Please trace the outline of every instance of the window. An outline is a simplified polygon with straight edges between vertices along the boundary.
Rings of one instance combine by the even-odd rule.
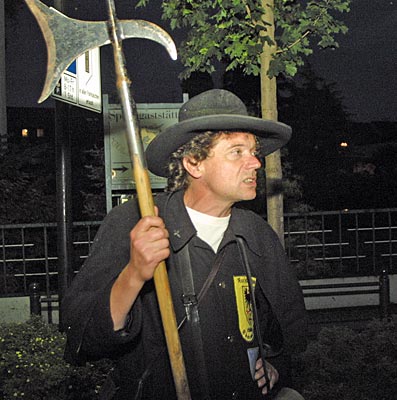
[[[44,129],[42,128],[37,128],[36,132],[36,136],[39,138],[41,138],[45,136],[44,133]]]

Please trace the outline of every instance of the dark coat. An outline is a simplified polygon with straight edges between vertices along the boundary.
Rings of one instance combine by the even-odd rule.
[[[231,398],[239,392],[239,398],[254,398],[259,392],[251,378],[247,366],[246,348],[250,347],[240,336],[236,306],[230,299],[234,297],[233,276],[245,274],[236,244],[236,236],[243,237],[248,255],[250,267],[260,289],[259,312],[261,316],[261,326],[266,343],[275,344],[283,340],[283,354],[272,361],[283,375],[284,362],[291,354],[304,350],[306,343],[306,323],[303,296],[294,270],[289,264],[285,253],[275,233],[261,217],[250,211],[233,208],[229,225],[216,255],[209,246],[198,238],[183,203],[183,192],[177,192],[171,195],[161,194],[155,199],[170,234],[171,255],[167,261],[167,266],[177,321],[181,321],[184,316],[184,308],[180,298],[182,293],[175,255],[188,241],[197,293],[208,274],[213,263],[220,253],[225,253],[221,268],[200,307],[200,317],[206,351],[206,357],[211,390],[215,399]],[[139,213],[136,201],[131,201],[112,210],[105,219],[96,237],[89,257],[75,278],[62,303],[62,317],[67,335],[66,359],[73,362],[82,362],[106,357],[118,360],[112,379],[118,389],[114,399],[131,398],[136,391],[140,378],[145,375],[143,398],[174,399],[175,395],[153,281],[146,283],[131,310],[126,328],[114,333],[110,311],[110,291],[117,276],[129,261],[129,232],[139,219]],[[195,385],[196,381],[189,335],[182,328],[180,334],[189,382],[194,399],[201,396],[193,394],[201,389]]]

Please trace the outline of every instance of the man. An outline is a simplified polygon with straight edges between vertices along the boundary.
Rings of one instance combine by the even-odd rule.
[[[75,279],[63,302],[63,316],[67,329],[68,340],[66,356],[70,360],[82,362],[107,357],[116,359],[116,366],[102,393],[102,399],[172,399],[176,397],[152,278],[156,267],[162,260],[166,261],[192,399],[258,399],[275,394],[288,380],[290,355],[304,349],[306,324],[303,297],[295,274],[276,235],[264,220],[253,212],[233,207],[237,202],[254,199],[256,195],[256,174],[261,165],[257,154],[266,155],[281,147],[290,138],[290,128],[281,123],[250,117],[240,99],[228,91],[215,89],[203,93],[191,99],[180,110],[179,123],[166,129],[151,142],[146,151],[148,167],[155,174],[168,177],[168,192],[155,196],[158,215],[140,218],[136,201],[131,201],[112,210],[103,223],[94,241],[91,254]]]

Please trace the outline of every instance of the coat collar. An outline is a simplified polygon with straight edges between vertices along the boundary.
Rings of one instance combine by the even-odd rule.
[[[196,234],[196,230],[193,225],[190,219],[183,201],[184,190],[174,192],[170,193],[166,197],[162,216],[164,220],[169,233],[169,238],[171,246],[174,252],[178,251]]]
[[[235,240],[236,236],[242,237],[245,241],[249,249],[258,256],[262,256],[264,252],[262,236],[258,234],[258,229],[253,228],[258,225],[257,215],[250,211],[241,209],[233,206],[229,228],[231,228],[227,230],[225,236],[224,240]],[[230,234],[233,237],[229,237]]]
[[[178,251],[196,234],[196,230],[193,225],[190,219],[183,201],[184,192],[181,190],[166,195],[165,200],[164,207],[161,215],[164,219],[169,233],[171,246],[174,252]],[[243,237],[251,251],[259,256],[263,255],[264,251],[261,239],[257,233],[252,227],[257,224],[257,220],[252,212],[234,207],[233,206],[230,222],[220,248],[231,242],[235,242],[235,237],[239,236]]]

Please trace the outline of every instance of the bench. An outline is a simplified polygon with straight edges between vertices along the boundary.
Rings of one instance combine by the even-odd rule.
[[[364,306],[378,306],[380,303],[380,281],[378,277],[374,276],[367,276],[363,277],[335,278],[324,279],[304,280],[300,282],[304,297],[306,307],[308,310],[317,309],[325,309]]]

